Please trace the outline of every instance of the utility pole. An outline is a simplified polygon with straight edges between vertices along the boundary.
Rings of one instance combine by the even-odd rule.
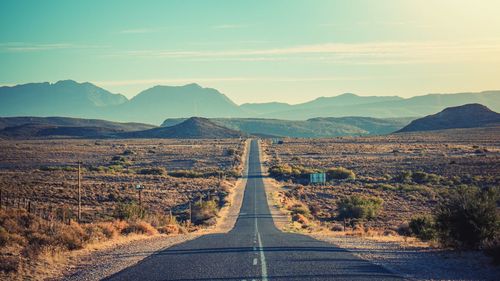
[[[139,189],[139,206],[142,207],[142,189]]]
[[[79,161],[78,164],[78,222],[81,222],[81,161]]]
[[[189,201],[189,221],[191,225],[192,222],[192,205],[190,199]]]
[[[142,207],[142,191],[144,188],[145,187],[139,184],[136,185],[136,190],[138,191],[139,201],[139,206]]]

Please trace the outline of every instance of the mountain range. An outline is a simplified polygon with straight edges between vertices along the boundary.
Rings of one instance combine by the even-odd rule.
[[[57,116],[102,119],[124,122],[137,122],[159,124],[167,118],[177,118],[195,116],[210,118],[265,118],[291,120],[306,120],[317,117],[334,117],[359,116],[381,118],[420,117],[438,112],[446,107],[455,106],[471,103],[480,103],[496,111],[500,111],[500,91],[488,91],[476,93],[441,94],[431,94],[409,98],[403,98],[396,96],[360,96],[350,93],[329,97],[321,97],[311,101],[294,105],[275,102],[237,105],[226,96],[215,89],[204,88],[196,84],[190,84],[183,86],[156,86],[141,92],[130,100],[122,95],[113,93],[87,82],[81,83],[69,80],[52,83],[33,83],[0,87],[0,116]]]

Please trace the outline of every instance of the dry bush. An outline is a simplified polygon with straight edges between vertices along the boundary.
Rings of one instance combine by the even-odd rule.
[[[103,235],[108,239],[113,239],[117,237],[124,227],[119,228],[117,225],[111,222],[101,222],[103,223],[98,223],[96,226],[100,229]]]
[[[158,230],[156,229],[148,223],[143,221],[136,221],[129,223],[129,224],[126,228],[122,229],[121,233],[127,235],[132,233],[141,234],[145,234],[150,236],[158,234]]]
[[[198,224],[200,224],[212,219],[217,215],[218,211],[218,207],[217,203],[213,200],[209,200],[211,201],[199,201],[192,205],[192,217],[193,223]]]
[[[327,170],[326,174],[328,179],[339,180],[343,180],[350,179],[354,180],[356,177],[355,173],[351,170],[347,169],[343,167],[339,167],[335,168],[331,168]]]

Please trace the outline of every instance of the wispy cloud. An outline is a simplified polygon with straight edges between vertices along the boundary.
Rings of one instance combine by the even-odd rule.
[[[106,48],[110,46],[102,45],[81,44],[65,43],[38,43],[16,42],[7,42],[3,43],[0,43],[0,52],[26,52],[47,51],[69,49],[78,49],[99,48]]]
[[[352,63],[367,64],[414,63],[451,62],[456,61],[489,59],[500,58],[500,40],[492,41],[464,42],[379,42],[353,43],[332,43],[301,45],[278,48],[256,49],[210,50],[136,50],[113,54],[120,56],[130,56],[159,59],[175,59],[209,61],[222,61],[229,60],[252,61],[295,60],[311,60],[335,63],[347,62]]]

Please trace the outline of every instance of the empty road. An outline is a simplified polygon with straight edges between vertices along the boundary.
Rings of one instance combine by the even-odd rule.
[[[107,280],[248,280],[401,280],[401,278],[392,274],[383,268],[361,259],[346,251],[327,243],[299,234],[283,233],[275,227],[267,203],[261,172],[261,165],[259,157],[259,146],[257,141],[252,141],[249,158],[248,179],[239,216],[234,228],[228,234],[211,234],[177,245],[156,253],[137,264],[113,275]]]

